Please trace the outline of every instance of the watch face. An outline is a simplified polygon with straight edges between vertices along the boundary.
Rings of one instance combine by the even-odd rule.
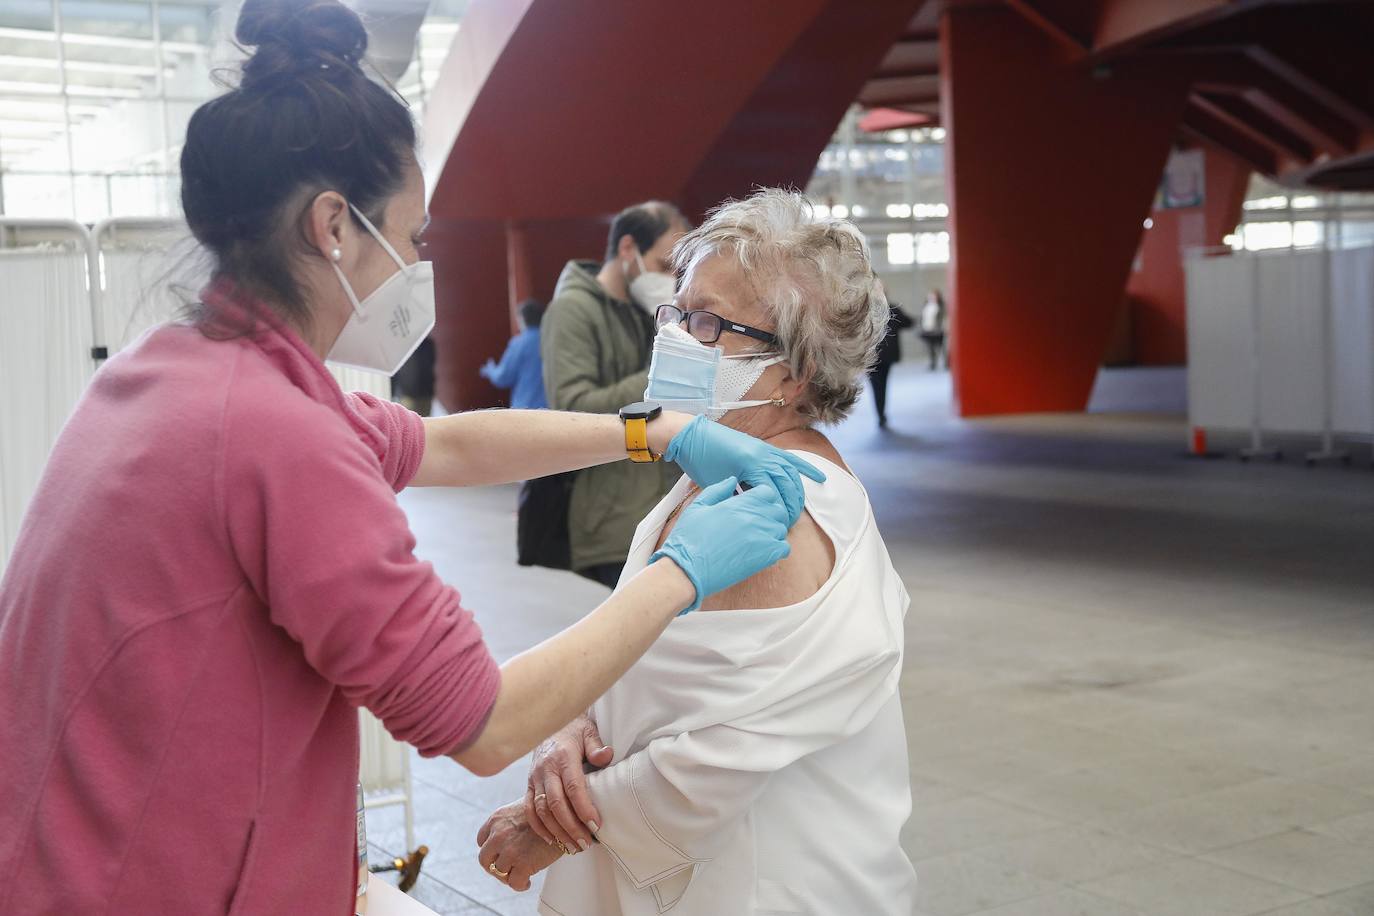
[[[660,414],[662,409],[659,404],[652,402],[637,402],[624,406],[619,412],[621,419],[652,419]]]

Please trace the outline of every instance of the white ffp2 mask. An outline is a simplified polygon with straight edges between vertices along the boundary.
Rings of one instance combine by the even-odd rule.
[[[360,303],[338,263],[330,262],[353,308],[353,312],[325,358],[339,364],[394,375],[431,331],[435,322],[435,296],[432,264],[424,260],[408,265],[361,212],[350,203],[351,210],[400,268]]]
[[[654,271],[648,271],[640,254],[636,251],[636,260],[640,268],[640,274],[629,282],[628,288],[631,299],[643,308],[651,312],[660,305],[672,302],[676,291],[676,280],[671,274]]]

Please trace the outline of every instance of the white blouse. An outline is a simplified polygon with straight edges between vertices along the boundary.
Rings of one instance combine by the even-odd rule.
[[[698,612],[677,618],[647,653],[591,709],[602,738],[616,752],[611,766],[588,775],[588,786],[604,822],[591,851],[557,861],[547,873],[538,909],[549,916],[634,916],[671,912],[679,916],[800,913],[910,916],[916,875],[898,840],[911,808],[906,743],[898,689],[908,597],[877,530],[866,493],[854,476],[818,455],[797,451],[828,474],[824,485],[804,479],[807,510],[833,543],[836,559],[831,576],[812,597],[784,608]],[[643,569],[671,512],[684,499],[689,482],[685,477],[639,525],[621,582]]]

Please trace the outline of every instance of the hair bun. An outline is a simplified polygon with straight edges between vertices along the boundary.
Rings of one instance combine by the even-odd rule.
[[[294,79],[307,72],[331,65],[358,71],[368,45],[367,33],[358,15],[337,0],[245,0],[237,21],[235,36],[240,45],[257,48],[251,58],[244,63],[241,87],[248,89],[265,87],[284,79]]]

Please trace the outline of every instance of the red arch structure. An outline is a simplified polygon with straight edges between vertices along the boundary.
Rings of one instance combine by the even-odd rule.
[[[547,0],[478,0],[470,9],[442,71],[425,127],[424,156],[431,174],[431,241],[439,293],[439,399],[452,408],[496,404],[496,396],[476,374],[481,362],[501,349],[510,331],[509,303],[528,293],[547,298],[565,260],[602,254],[610,215],[633,202],[654,198],[673,200],[695,215],[726,197],[747,193],[755,185],[804,186],[835,125],[912,15],[913,0],[789,0],[785,3],[730,0],[672,3]]]
[[[1131,288],[1145,360],[1168,361],[1182,353],[1180,243],[1217,244],[1236,222],[1245,181],[1252,169],[1291,182],[1351,188],[1374,185],[1374,85],[1365,61],[1374,22],[1370,4],[1227,0],[700,0],[691,4],[629,0],[474,0],[442,71],[426,118],[424,155],[431,187],[432,240],[439,294],[439,398],[452,409],[493,405],[498,397],[477,375],[478,365],[501,350],[511,329],[511,305],[525,295],[547,297],[565,260],[601,254],[610,215],[629,203],[650,198],[673,199],[692,215],[758,185],[803,186],[844,111],[855,101],[893,116],[945,125],[952,238],[951,295],[956,396],[963,415],[1082,409]],[[1167,156],[1182,143],[1207,149],[1209,193],[1202,220],[1157,212],[1153,233],[1141,236]]]

